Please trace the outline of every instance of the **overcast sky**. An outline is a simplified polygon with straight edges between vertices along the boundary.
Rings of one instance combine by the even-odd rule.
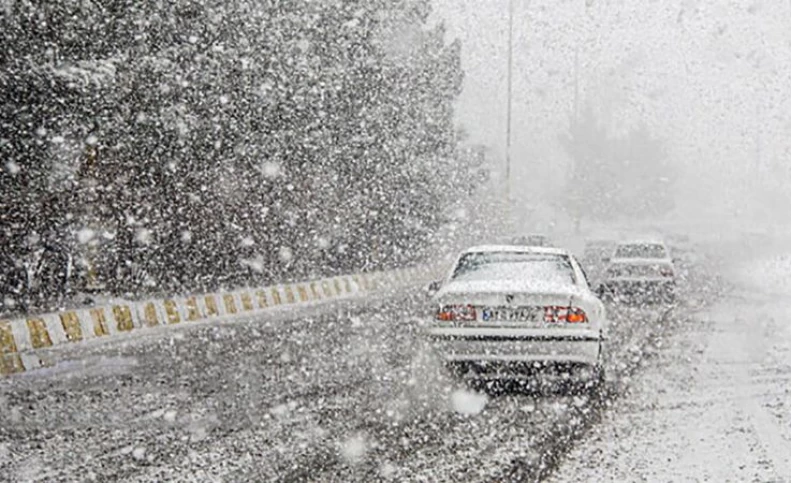
[[[590,100],[613,131],[623,131],[642,119],[658,134],[667,138],[674,160],[684,175],[677,189],[686,203],[707,211],[714,195],[732,209],[742,204],[745,196],[758,199],[761,188],[788,181],[791,122],[788,90],[791,85],[791,0],[515,0],[513,185],[523,198],[534,192],[545,194],[546,180],[564,172],[567,161],[556,139],[568,125],[573,103],[575,52],[579,59],[579,86],[583,102]],[[458,105],[458,118],[476,141],[489,145],[501,157],[505,146],[506,79],[508,0],[435,0],[436,15],[447,20],[450,38],[461,38],[466,74],[464,91]]]

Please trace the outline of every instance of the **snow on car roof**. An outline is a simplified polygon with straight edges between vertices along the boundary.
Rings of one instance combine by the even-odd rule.
[[[669,258],[613,258],[609,261],[611,265],[672,265],[672,260]]]
[[[646,244],[665,245],[665,241],[660,238],[654,238],[646,237],[644,238],[638,238],[632,239],[622,240],[617,243],[619,246],[628,245],[644,245]]]
[[[475,246],[467,249],[462,253],[468,253],[481,252],[485,253],[490,252],[511,252],[543,254],[568,255],[567,251],[563,249],[554,247],[543,247],[516,245],[483,245],[479,246]]]

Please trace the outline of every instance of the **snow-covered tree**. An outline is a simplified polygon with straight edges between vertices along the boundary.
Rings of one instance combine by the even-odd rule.
[[[460,44],[446,42],[444,25],[429,25],[430,4],[427,0],[298,2],[185,0],[152,3],[117,0],[57,3],[34,0],[13,3],[0,21],[2,104],[0,149],[7,166],[0,179],[4,194],[0,224],[5,242],[27,235],[31,226],[60,227],[56,238],[65,239],[67,233],[94,233],[89,237],[72,236],[75,252],[82,253],[113,291],[188,290],[406,263],[417,258],[428,235],[440,222],[438,215],[455,196],[456,139],[452,105],[461,88]],[[8,258],[19,256],[23,248],[10,248]]]

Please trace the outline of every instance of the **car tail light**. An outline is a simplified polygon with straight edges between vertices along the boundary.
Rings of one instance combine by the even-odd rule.
[[[444,321],[474,321],[476,318],[476,311],[474,306],[470,305],[448,305],[440,307],[440,308],[437,314],[437,319]]]
[[[578,308],[569,308],[566,321],[569,323],[587,323],[588,321],[586,313],[582,309]]]
[[[568,308],[566,307],[551,306],[547,306],[543,308],[545,312],[544,321],[550,323],[556,323],[562,320],[565,321],[566,316]]]
[[[586,313],[582,309],[575,307],[548,306],[544,307],[545,313],[544,321],[548,323],[556,323],[560,322],[575,323],[587,323],[588,321]]]
[[[672,277],[674,274],[673,269],[670,267],[661,267],[660,270],[660,274],[664,277]]]

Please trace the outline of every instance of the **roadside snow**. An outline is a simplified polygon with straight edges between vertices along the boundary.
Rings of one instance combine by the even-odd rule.
[[[754,261],[744,266],[737,267],[732,273],[732,277],[738,281],[741,289],[754,294],[769,295],[787,295],[791,287],[791,254]],[[791,304],[788,304],[788,309],[791,309]]]
[[[782,256],[734,267],[730,277],[737,285],[732,296],[695,319],[696,323],[679,332],[652,367],[636,381],[631,395],[621,400],[616,407],[568,456],[550,481],[791,481],[791,420],[787,413],[791,403],[791,390],[787,387],[791,377],[791,326],[787,322],[791,314],[791,301],[780,295],[791,289],[791,257]]]

